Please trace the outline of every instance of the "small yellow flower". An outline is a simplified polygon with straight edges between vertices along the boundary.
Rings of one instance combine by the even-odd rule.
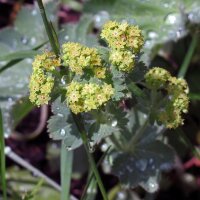
[[[105,67],[95,67],[93,71],[94,71],[94,75],[98,78],[100,79],[104,79],[106,76],[105,77],[106,69]]]

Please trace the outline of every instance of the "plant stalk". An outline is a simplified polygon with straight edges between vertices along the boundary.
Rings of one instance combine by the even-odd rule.
[[[92,170],[96,178],[96,180],[98,184],[100,190],[104,200],[108,200],[108,199],[105,188],[104,187],[103,183],[97,168],[96,164],[92,155],[89,151],[87,140],[87,135],[84,127],[83,120],[81,116],[82,115],[76,115],[72,113],[72,114],[74,121],[76,124],[80,133],[83,143],[85,149],[89,162],[91,165]]]

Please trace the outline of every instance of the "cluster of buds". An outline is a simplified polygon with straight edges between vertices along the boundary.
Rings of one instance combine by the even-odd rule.
[[[105,76],[106,68],[102,66],[102,63],[101,58],[97,51],[97,49],[93,48],[86,47],[78,43],[70,42],[63,44],[62,49],[63,56],[62,54],[63,65],[69,67],[69,69],[77,74],[82,75],[84,71],[84,69],[88,69],[91,70],[96,77],[101,79],[105,78]]]
[[[50,72],[54,71],[56,67],[60,65],[60,59],[57,59],[55,55],[51,52],[46,52],[44,53],[36,56],[34,61],[33,64],[33,71],[31,76],[29,85],[30,91],[30,101],[38,106],[45,104],[49,104],[48,103],[50,99],[50,94],[54,85],[54,78]]]
[[[111,85],[105,83],[102,85],[100,85],[92,83],[86,83],[86,84],[73,81],[68,85],[67,90],[67,95],[66,93],[67,102],[68,106],[69,106],[73,113],[77,114],[81,112],[87,112],[94,109],[97,109],[108,101],[114,93],[114,90]]]
[[[164,69],[157,67],[154,68],[150,70],[149,70],[145,76],[145,80],[147,85],[150,89],[156,90],[161,89],[166,89],[168,98],[168,101],[166,106],[165,109],[161,109],[161,110],[158,115],[158,121],[162,122],[167,128],[176,128],[183,123],[182,113],[187,113],[188,109],[189,100],[188,97],[188,93],[189,91],[188,86],[185,80],[181,78],[172,77],[169,73],[169,72]]]
[[[134,67],[134,62],[135,54],[139,52],[142,47],[144,42],[141,30],[136,26],[132,26],[127,23],[128,22],[118,23],[114,21],[108,21],[104,26],[101,34],[101,38],[106,40],[109,46],[112,50],[110,56],[110,60],[113,65],[117,66],[118,69],[125,72],[130,72]]]

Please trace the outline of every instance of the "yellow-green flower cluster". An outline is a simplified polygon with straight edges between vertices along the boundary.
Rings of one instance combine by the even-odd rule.
[[[145,74],[145,79],[147,86],[151,89],[155,89],[164,88],[166,85],[168,81],[171,76],[169,72],[166,70],[162,68],[158,67],[154,67]]]
[[[111,49],[111,53],[109,58],[112,64],[116,66],[120,70],[126,72],[130,72],[134,67],[134,62],[135,54],[139,52],[144,42],[141,30],[136,26],[132,26],[127,23],[128,22],[118,23],[114,21],[108,21],[104,26],[101,34],[101,38],[107,40],[108,44]]]
[[[135,58],[134,54],[133,54],[129,51],[122,51],[113,50],[110,54],[110,58],[109,58],[112,64],[117,66],[120,71],[128,72],[132,70],[134,65],[135,60],[133,59]]]
[[[76,73],[77,74],[82,75],[84,69],[91,69],[94,73],[94,75],[98,78],[105,78],[105,73],[106,69],[102,66],[101,58],[97,51],[97,49],[93,48],[86,47],[78,43],[70,42],[63,44],[62,49],[63,54],[62,57],[65,66],[69,66],[70,70]]]
[[[166,106],[166,108],[161,110],[158,116],[158,121],[162,122],[167,128],[177,128],[178,126],[183,124],[182,112],[183,113],[187,113],[189,104],[188,93],[189,91],[188,86],[185,80],[181,78],[172,77],[169,73],[169,72],[164,69],[157,67],[154,68],[150,70],[149,71],[145,76],[145,80],[148,87],[155,90],[160,89],[166,89],[168,97],[168,102]]]
[[[111,85],[105,83],[101,86],[97,84],[91,83],[87,83],[85,84],[73,81],[72,81],[67,88],[67,93],[66,95],[67,99],[67,103],[73,113],[77,114],[81,112],[87,112],[91,110],[99,108],[99,107],[107,102],[111,97],[114,93],[114,90]]]
[[[29,86],[30,90],[30,94],[29,98],[31,102],[39,106],[39,105],[48,104],[48,103],[50,99],[50,94],[54,85],[54,79],[50,74],[49,76],[48,72],[55,70],[56,67],[60,65],[60,60],[56,58],[56,56],[51,52],[45,52],[44,54],[38,55],[36,56],[34,61],[33,64],[33,71],[30,80]]]
[[[143,45],[144,41],[141,30],[136,26],[129,25],[127,22],[119,23],[115,21],[108,21],[104,26],[101,35],[101,37],[107,41],[109,45],[110,48],[118,50],[128,50],[134,53],[138,53]]]
[[[32,64],[33,66],[33,70],[37,68],[41,68],[42,70],[42,68],[48,71],[52,71],[55,70],[56,67],[60,66],[61,63],[60,58],[56,58],[55,54],[52,52],[44,52],[43,54],[39,55],[36,56]]]

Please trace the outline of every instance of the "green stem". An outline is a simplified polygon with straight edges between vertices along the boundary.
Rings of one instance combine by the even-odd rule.
[[[151,93],[151,103],[149,112],[147,117],[142,126],[138,129],[136,133],[131,139],[126,149],[129,151],[131,151],[137,142],[138,142],[145,132],[146,129],[149,124],[150,117],[152,113],[153,113],[155,109],[157,104],[158,104],[157,99],[157,92],[156,90],[152,90]]]
[[[192,39],[191,43],[186,55],[184,60],[180,68],[178,75],[178,77],[185,77],[187,71],[193,55],[196,47],[198,43],[198,36],[196,35],[194,35]]]
[[[64,141],[62,141],[61,148],[61,188],[62,186],[61,194],[61,200],[66,200],[70,199],[70,190],[71,176],[72,172],[73,158],[73,151],[67,151],[67,149],[65,147]]]
[[[43,5],[42,0],[37,0],[37,1],[40,11],[43,21],[45,27],[50,43],[53,50],[57,57],[58,55],[59,57],[59,47],[57,44],[56,46],[57,42],[55,40],[54,31],[53,33],[52,27],[47,18],[44,6]]]
[[[81,198],[81,200],[84,200],[85,198],[85,194],[86,196],[87,189],[89,186],[92,180],[94,180],[94,176],[93,171],[90,171],[89,175],[88,176],[88,180],[85,187],[84,188]],[[99,160],[96,165],[97,165],[97,168],[99,166],[104,159],[107,154],[109,151],[111,147],[111,145],[106,151],[105,153],[104,151],[104,153]]]
[[[80,133],[83,143],[87,156],[89,160],[89,162],[91,165],[92,170],[96,178],[96,180],[98,184],[100,190],[104,200],[108,200],[105,188],[104,187],[104,186],[99,173],[97,168],[96,164],[92,155],[89,151],[87,140],[87,136],[84,126],[83,120],[81,116],[82,115],[76,115],[72,113],[72,114],[74,121],[76,124]]]
[[[6,182],[6,175],[5,177],[6,171],[5,155],[4,149],[5,149],[4,135],[3,132],[3,122],[1,108],[0,111],[0,161],[1,167],[0,165],[1,170],[1,174],[0,172],[1,177],[1,181],[3,193],[3,199],[6,200],[7,200],[7,192],[5,191],[7,191],[6,187],[7,189]]]
[[[140,138],[141,138],[149,123],[149,117],[147,117],[147,118],[143,124],[133,137],[131,139],[127,147],[127,150],[132,150],[135,145]]]

